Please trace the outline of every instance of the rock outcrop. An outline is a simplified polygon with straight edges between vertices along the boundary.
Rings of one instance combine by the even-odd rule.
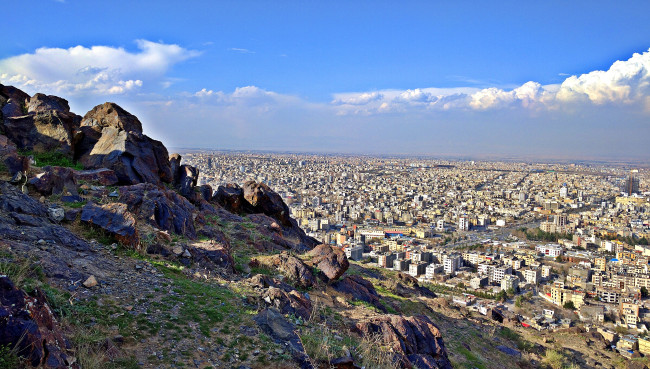
[[[387,312],[386,307],[381,302],[380,296],[376,291],[372,283],[357,275],[349,275],[331,284],[332,288],[339,293],[343,294],[347,298],[351,300],[356,300],[363,301],[373,306],[383,312]]]
[[[81,181],[87,182],[105,186],[110,186],[114,185],[118,183],[118,179],[114,171],[106,168],[101,168],[99,169],[89,170],[75,171],[73,175],[75,180],[78,182]]]
[[[193,213],[196,209],[189,201],[172,190],[168,190],[151,184],[138,184],[130,186],[124,186],[119,189],[119,201],[127,205],[130,212],[135,214],[138,219],[145,219],[153,226],[159,229],[176,233],[192,239],[196,238],[196,232]]]
[[[68,102],[64,99],[54,96],[48,96],[41,94],[36,94],[32,98],[24,100],[24,104],[20,106],[20,113],[17,109],[17,104],[13,104],[16,98],[11,98],[8,104],[3,108],[4,124],[5,133],[20,149],[44,153],[57,152],[72,159],[74,147],[74,134],[79,125],[80,117],[70,112]],[[15,90],[13,95],[20,95]]]
[[[0,182],[0,239],[11,240],[19,240],[29,242],[36,242],[40,240],[65,245],[71,249],[78,251],[86,251],[88,248],[88,244],[66,228],[56,224],[50,219],[47,206],[21,192],[13,186],[5,182]]]
[[[404,368],[415,366],[422,369],[452,369],[451,365],[439,330],[428,317],[422,315],[407,317],[396,315],[384,315],[357,323],[356,328],[365,336],[377,336],[382,344],[389,346],[398,356]]]
[[[2,276],[0,280],[0,346],[12,348],[17,345],[18,355],[26,359],[33,367],[50,368],[79,368],[74,359],[70,354],[71,346],[64,336],[60,327],[46,302],[45,296],[38,291],[35,297],[29,296],[19,289],[6,277]]]
[[[134,216],[129,212],[126,204],[116,203],[112,203],[100,206],[92,203],[88,203],[83,208],[81,214],[81,221],[88,224],[101,228],[112,236],[118,241],[124,245],[136,248],[139,246],[139,236],[136,227],[136,221]]]
[[[312,306],[311,301],[302,294],[289,285],[276,279],[267,276],[257,275],[249,280],[250,284],[260,292],[261,297],[265,304],[275,307],[283,314],[288,315],[293,315],[301,318],[305,321],[309,320],[312,310]]]
[[[154,140],[143,134],[141,124],[138,119],[114,103],[107,103],[97,106],[85,115],[80,125],[75,153],[75,157],[88,169],[108,168],[114,171],[118,178],[120,184],[152,183],[158,185],[172,182],[172,177],[168,152],[164,145],[159,141]]]
[[[220,205],[230,212],[239,215],[252,213],[253,209],[244,197],[244,191],[238,184],[228,184],[224,186],[219,186],[211,201],[213,201]]]
[[[77,195],[77,184],[74,170],[69,168],[47,166],[42,168],[43,172],[30,179],[28,183],[36,189],[41,195],[48,196],[54,194],[58,195],[69,193],[73,195]]]
[[[306,288],[312,287],[317,282],[310,268],[301,260],[296,257],[292,256],[285,252],[281,253],[281,254],[273,256],[271,259],[272,266],[276,268],[279,272],[292,282],[301,287]]]
[[[294,325],[285,319],[283,315],[276,309],[272,308],[267,308],[258,313],[253,319],[258,325],[262,331],[268,335],[276,342],[285,345],[293,358],[301,369],[312,369],[313,367],[310,362],[309,358],[306,354],[300,338],[296,332]]]
[[[253,181],[247,181],[243,187],[244,197],[252,207],[254,213],[261,213],[273,218],[280,222],[283,226],[290,227],[295,226],[295,222],[290,216],[289,208],[283,201],[281,197],[264,183],[257,183]]]
[[[318,268],[324,275],[328,281],[336,280],[342,276],[349,267],[349,263],[346,254],[342,249],[333,247],[322,243],[307,253],[311,265]]]

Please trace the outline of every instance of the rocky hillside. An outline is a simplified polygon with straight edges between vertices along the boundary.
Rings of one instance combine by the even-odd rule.
[[[278,194],[263,183],[232,184],[214,189],[207,185],[197,186],[198,169],[182,164],[181,155],[169,153],[163,144],[144,135],[140,120],[112,102],[98,105],[82,117],[71,112],[66,99],[38,94],[31,97],[14,87],[0,86],[0,367],[91,368],[187,367],[194,368],[452,368],[450,357],[438,325],[442,318],[433,307],[441,305],[435,294],[404,274],[390,274],[349,261],[341,250],[319,243],[301,230]],[[513,344],[496,340],[496,344]]]

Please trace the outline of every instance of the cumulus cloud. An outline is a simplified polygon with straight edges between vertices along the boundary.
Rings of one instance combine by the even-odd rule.
[[[81,93],[106,95],[121,94],[141,88],[145,83],[161,79],[173,65],[198,55],[197,51],[189,50],[177,45],[152,42],[145,40],[136,40],[138,51],[132,52],[120,47],[100,46],[85,47],[77,46],[66,49],[60,48],[39,48],[33,53],[24,54],[0,60],[0,82],[4,84],[12,84],[30,91],[46,92],[67,95],[73,95]]]
[[[467,88],[463,89],[455,88],[448,89],[430,88],[368,92],[336,94],[331,102],[338,110],[339,114],[368,114],[415,110],[448,110],[452,109],[481,111],[500,109],[522,108],[537,111],[544,109],[556,109],[577,104],[629,104],[640,103],[646,110],[650,109],[650,50],[641,54],[636,53],[627,61],[616,61],[607,71],[595,71],[577,76],[570,76],[558,85],[543,85],[534,81],[530,81],[516,88],[510,90],[494,87],[479,89]]]

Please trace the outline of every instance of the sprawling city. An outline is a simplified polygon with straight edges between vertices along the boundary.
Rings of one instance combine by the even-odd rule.
[[[650,369],[650,1],[528,1],[354,0],[131,1],[40,0],[3,3],[0,51],[0,369]]]

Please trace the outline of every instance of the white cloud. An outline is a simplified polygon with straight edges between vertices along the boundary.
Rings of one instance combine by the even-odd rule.
[[[344,93],[335,94],[331,102],[338,110],[338,114],[360,114],[364,115],[399,111],[422,110],[484,110],[522,108],[537,111],[541,109],[556,109],[568,106],[574,107],[576,103],[601,105],[606,104],[630,104],[639,103],[648,109],[650,98],[650,50],[641,54],[636,53],[627,61],[617,61],[606,71],[595,71],[578,76],[571,76],[559,85],[542,85],[538,82],[530,81],[516,88],[508,90],[496,87],[480,89],[472,88],[429,88],[372,92]]]
[[[577,77],[572,75],[562,83],[557,95],[557,99],[563,101],[589,101],[598,105],[609,103],[623,103],[627,104],[643,100],[650,94],[650,50],[642,54],[634,53],[632,57],[626,61],[617,61],[606,71],[594,71]]]
[[[229,50],[237,52],[244,54],[255,54],[255,51],[252,51],[248,49],[242,48],[230,48]]]
[[[64,95],[87,94],[119,94],[138,89],[147,83],[159,79],[175,64],[199,55],[197,51],[188,50],[177,45],[152,42],[145,40],[137,40],[136,44],[139,50],[133,53],[122,48],[106,46],[95,46],[89,47],[77,46],[66,49],[58,48],[39,48],[33,53],[20,55],[0,60],[0,83],[12,84],[30,91],[52,93]]]

